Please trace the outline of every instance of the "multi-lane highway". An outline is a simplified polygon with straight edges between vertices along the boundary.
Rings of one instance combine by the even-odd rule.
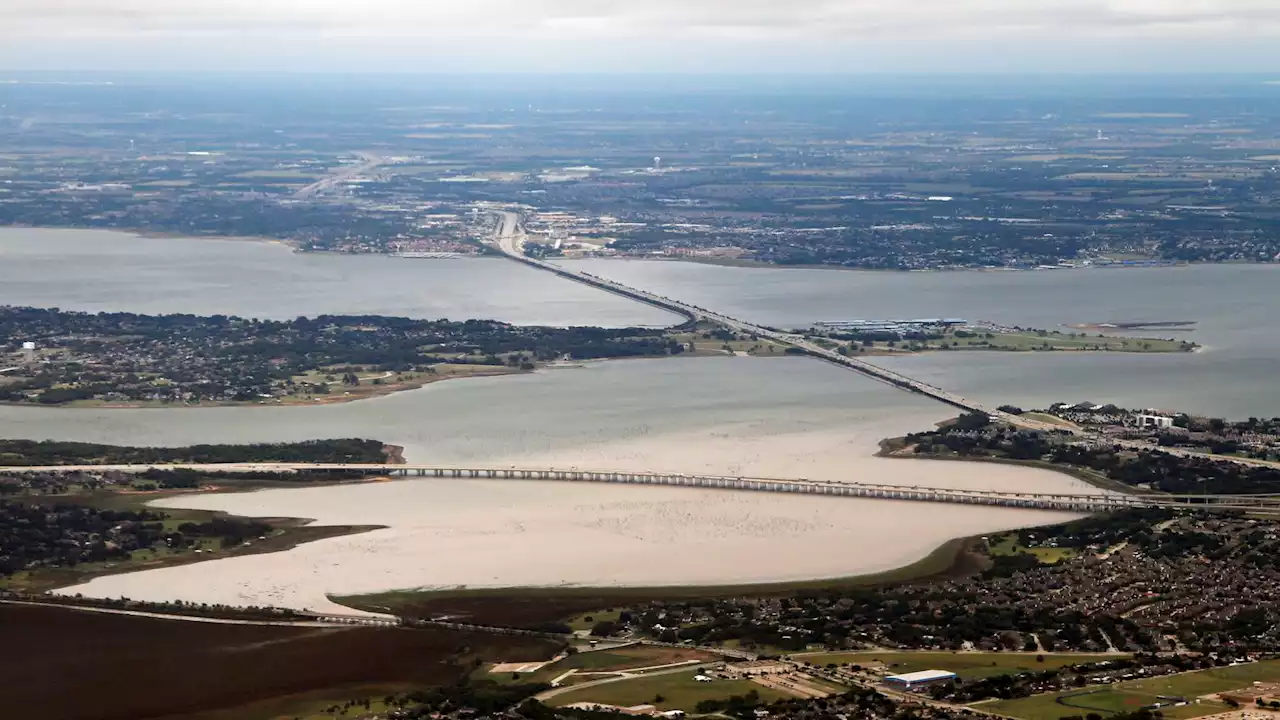
[[[810,355],[848,368],[903,389],[922,394],[964,410],[981,411],[1022,426],[1049,429],[1057,427],[1031,419],[1010,416],[971,400],[926,383],[878,366],[859,358],[846,356],[823,347],[801,335],[783,332],[735,318],[595,275],[526,256],[523,251],[525,235],[521,227],[519,213],[507,210],[496,212],[498,219],[497,230],[490,244],[511,259],[605,290],[658,306],[691,319],[714,322],[737,332],[769,339],[781,344],[798,348]]]
[[[304,199],[318,196],[338,187],[343,183],[372,171],[384,162],[383,158],[366,152],[356,152],[357,157],[361,160],[358,164],[345,166],[338,168],[332,173],[317,181],[301,188],[294,194],[295,198]]]

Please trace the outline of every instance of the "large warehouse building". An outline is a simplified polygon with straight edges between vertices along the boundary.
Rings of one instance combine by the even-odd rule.
[[[885,679],[886,683],[902,686],[905,690],[925,685],[953,681],[958,677],[952,672],[937,670],[925,670],[916,672],[887,676]]]

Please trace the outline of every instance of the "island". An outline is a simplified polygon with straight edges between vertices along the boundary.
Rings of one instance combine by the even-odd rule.
[[[1193,352],[1199,349],[1198,344],[1186,340],[1123,336],[1101,332],[1088,333],[1071,329],[1064,331],[1011,326],[987,321],[939,318],[934,319],[833,321],[816,323],[813,327],[795,331],[802,333],[822,346],[846,354],[865,354],[880,355],[939,351],[1072,352],[1107,352],[1162,353]]]

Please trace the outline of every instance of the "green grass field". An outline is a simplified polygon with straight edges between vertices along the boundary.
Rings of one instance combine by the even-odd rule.
[[[1092,689],[1080,689],[999,702],[984,706],[997,712],[1026,720],[1057,720],[1062,716],[1097,712],[1104,715],[1136,710],[1159,701],[1158,696],[1176,696],[1186,698],[1191,704],[1184,707],[1160,708],[1167,719],[1182,720],[1225,711],[1225,705],[1209,701],[1195,702],[1199,696],[1245,687],[1256,681],[1280,681],[1280,659],[1128,682]]]
[[[693,678],[695,673],[691,671],[666,674],[626,680],[570,691],[551,698],[549,704],[556,706],[587,702],[627,707],[644,704],[654,704],[661,710],[678,709],[693,712],[700,701],[707,700],[723,700],[735,695],[745,695],[753,690],[757,692],[764,703],[787,697],[781,693],[747,680],[718,680],[708,683],[698,683]],[[658,696],[664,698],[662,702],[654,702]]]
[[[1105,717],[1123,712],[1131,712],[1158,701],[1155,696],[1131,693],[1106,688],[1095,691],[1074,690],[1063,694],[1048,694],[978,706],[992,711],[1026,720],[1057,720],[1065,716],[1097,713]],[[1182,720],[1225,711],[1227,706],[1211,702],[1193,703],[1183,707],[1165,707],[1159,708],[1166,719]]]
[[[827,653],[792,656],[798,660],[821,666],[831,663],[866,664],[876,662],[883,663],[896,674],[926,670],[941,670],[954,672],[963,679],[973,679],[1025,672],[1054,669],[1073,664],[1126,657],[1128,655],[1087,654],[1043,654],[1044,662],[1038,662],[1034,653],[1004,653],[896,652],[863,652],[859,653]]]
[[[891,343],[875,342],[871,348],[861,348],[863,352],[870,350],[878,354],[906,351],[925,352],[942,351],[1059,352],[1112,352],[1157,353],[1188,352],[1195,349],[1195,344],[1188,341],[1169,339],[1118,336],[1057,331],[994,332],[977,327],[944,334],[940,339],[921,341],[901,340]]]
[[[1058,331],[1049,331],[1043,335],[1033,331],[1022,333],[980,333],[977,337],[961,338],[949,334],[941,342],[956,343],[955,349],[987,349],[1013,351],[1030,351],[1043,350],[1070,351],[1171,352],[1186,351],[1183,341],[1164,339],[1090,335],[1082,333],[1066,333]]]
[[[1000,537],[990,544],[990,553],[994,556],[1003,555],[1028,554],[1034,555],[1042,562],[1048,564],[1055,564],[1065,559],[1073,557],[1077,554],[1075,550],[1068,548],[1040,547],[1030,547],[1022,546],[1017,543],[1017,535],[1011,533]]]
[[[590,631],[597,622],[617,622],[622,611],[616,609],[612,609],[578,615],[566,623],[575,631]]]

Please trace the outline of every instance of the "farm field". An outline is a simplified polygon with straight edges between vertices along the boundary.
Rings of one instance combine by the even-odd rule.
[[[1190,704],[1183,707],[1160,708],[1165,717],[1174,720],[1182,720],[1225,711],[1228,707],[1216,702],[1195,700],[1201,696],[1243,687],[1257,681],[1280,681],[1280,659],[1121,683],[1092,689],[1081,689],[998,702],[985,706],[997,712],[1026,720],[1056,720],[1064,715],[1096,712],[1105,715],[1132,711],[1160,701],[1160,696],[1185,698]]]
[[[0,716],[49,720],[213,720],[252,720],[274,716],[267,709],[302,701],[316,706],[363,697],[380,698],[391,692],[455,682],[465,674],[464,665],[473,659],[519,661],[544,659],[555,654],[556,644],[544,640],[438,630],[408,630],[388,628],[320,628],[225,625],[113,615],[48,607],[0,605],[0,627],[5,628],[5,652],[0,659],[0,676],[5,677],[5,707]],[[68,692],[67,678],[75,678],[75,692]]]
[[[928,652],[864,652],[860,653],[825,653],[797,655],[792,658],[815,665],[838,664],[865,664],[875,662],[883,663],[895,674],[929,670],[943,670],[957,673],[962,679],[975,679],[1023,672],[1054,669],[1073,664],[1128,657],[1124,655],[1092,654],[1043,654],[1044,662],[1038,662],[1036,653]]]

